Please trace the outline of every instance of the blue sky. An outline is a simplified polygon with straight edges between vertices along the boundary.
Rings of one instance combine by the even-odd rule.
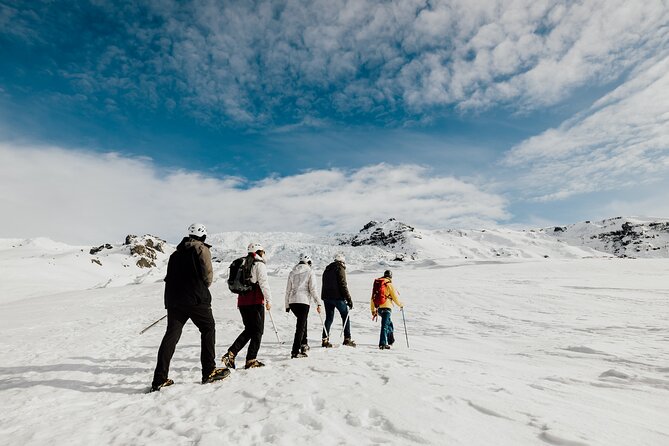
[[[368,220],[395,217],[420,227],[525,226],[559,224],[618,215],[669,215],[665,196],[669,167],[669,5],[667,1],[351,1],[155,1],[134,2],[91,0],[74,2],[26,1],[0,2],[0,157],[2,174],[0,204],[17,209],[0,227],[0,237],[48,236],[68,241],[86,241],[144,231],[174,238],[193,220],[205,221],[213,230],[355,231]]]

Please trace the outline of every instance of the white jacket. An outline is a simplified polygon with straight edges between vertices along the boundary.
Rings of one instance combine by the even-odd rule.
[[[316,280],[315,273],[309,265],[304,263],[298,263],[290,273],[288,279],[285,296],[286,309],[291,303],[308,304],[312,301],[318,305],[322,305],[316,289]]]
[[[268,303],[271,304],[272,302],[271,290],[270,290],[267,271],[267,267],[263,260],[257,260],[253,265],[251,269],[251,273],[250,282],[258,284],[261,290],[266,304]]]

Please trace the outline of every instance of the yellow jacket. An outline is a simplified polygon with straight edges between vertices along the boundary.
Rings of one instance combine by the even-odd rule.
[[[386,301],[377,308],[392,308],[393,303],[400,307],[403,307],[403,305],[399,299],[397,293],[392,284],[391,279],[385,278],[386,283],[385,287]],[[377,311],[372,298],[370,298],[370,307],[372,314],[375,314]]]

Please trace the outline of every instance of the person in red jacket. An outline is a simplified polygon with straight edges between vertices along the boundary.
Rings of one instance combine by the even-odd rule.
[[[243,330],[222,358],[223,363],[228,367],[235,369],[235,358],[241,349],[249,342],[249,346],[246,356],[245,369],[265,366],[257,358],[264,330],[265,310],[269,311],[271,307],[271,291],[269,285],[266,266],[264,258],[265,252],[263,247],[258,243],[252,243],[247,247],[248,254],[244,261],[242,268],[250,268],[250,281],[253,285],[251,291],[238,295],[238,306],[244,326]]]

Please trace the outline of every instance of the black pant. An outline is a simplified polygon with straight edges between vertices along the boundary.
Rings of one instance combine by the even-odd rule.
[[[170,363],[181,335],[183,327],[190,318],[201,332],[201,361],[203,378],[208,377],[215,367],[215,322],[210,305],[202,305],[167,308],[167,328],[159,349],[156,368],[154,373],[153,384],[157,386],[165,382],[168,377]]]
[[[228,350],[236,356],[241,349],[251,340],[247,353],[246,360],[256,359],[258,351],[259,350],[264,329],[265,307],[261,304],[240,306],[239,310],[241,314],[244,326],[244,330],[240,334]]]
[[[296,324],[296,329],[291,354],[297,354],[300,350],[301,346],[307,344],[307,318],[310,307],[308,304],[292,303],[289,306],[291,310],[297,319]]]

